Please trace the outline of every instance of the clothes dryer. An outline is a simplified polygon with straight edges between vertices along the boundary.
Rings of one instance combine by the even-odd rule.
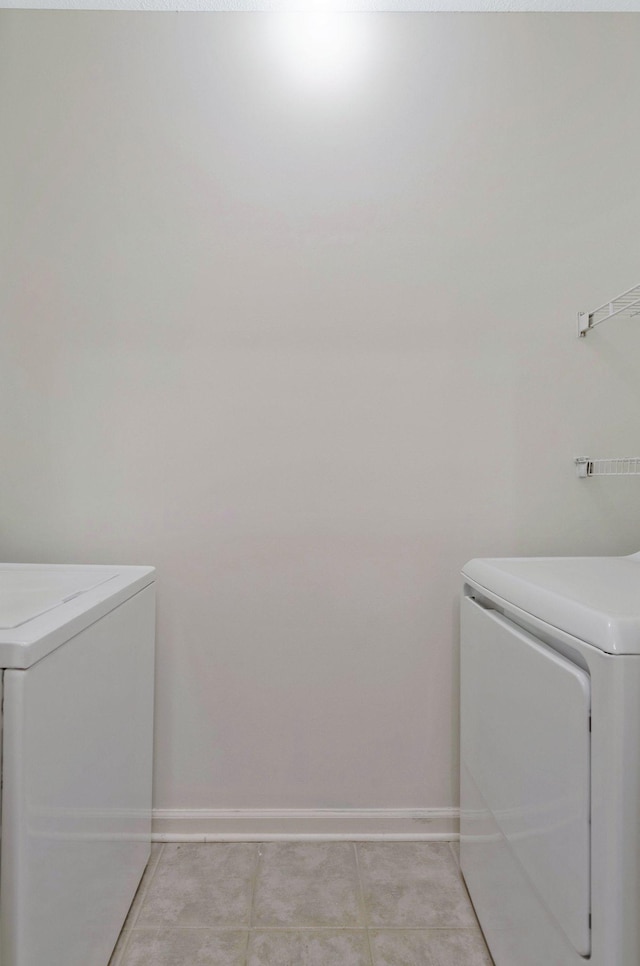
[[[0,660],[2,691],[2,774],[0,856],[0,966],[107,966],[150,853],[155,599],[153,567],[67,566],[0,564]]]
[[[625,557],[476,559],[464,566],[461,616],[461,869],[496,966],[630,966],[640,965],[640,619],[640,553]]]

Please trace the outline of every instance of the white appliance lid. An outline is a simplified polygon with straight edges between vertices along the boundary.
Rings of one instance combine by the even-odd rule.
[[[118,576],[118,570],[97,573],[62,567],[17,569],[13,567],[0,567],[0,629],[11,629],[19,626]]]
[[[608,653],[615,654],[640,654],[640,553],[622,557],[492,558],[470,560],[463,568],[463,576],[477,586],[549,624]]]

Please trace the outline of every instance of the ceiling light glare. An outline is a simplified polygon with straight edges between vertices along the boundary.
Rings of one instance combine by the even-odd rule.
[[[316,8],[305,12],[293,11],[277,15],[274,25],[277,57],[287,73],[290,82],[309,89],[342,91],[361,76],[366,58],[365,18],[353,14]]]

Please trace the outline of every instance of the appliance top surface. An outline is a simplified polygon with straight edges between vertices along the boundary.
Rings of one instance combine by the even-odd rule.
[[[100,573],[70,570],[65,568],[58,570],[36,567],[22,569],[0,566],[0,630],[14,628],[117,576],[116,570],[106,573]]]
[[[0,668],[26,668],[155,580],[155,572],[153,567],[126,566],[23,564],[0,564]]]
[[[549,624],[610,654],[640,654],[640,552],[632,555],[620,557],[492,558],[471,560],[462,568],[463,577],[473,585],[502,600],[506,608],[511,604]]]

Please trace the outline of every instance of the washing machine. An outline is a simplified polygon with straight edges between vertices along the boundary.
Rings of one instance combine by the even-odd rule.
[[[625,557],[476,559],[464,566],[461,608],[461,869],[496,966],[640,966],[640,553]]]
[[[0,869],[0,966],[106,966],[147,862],[150,849],[155,599],[153,567],[64,566],[0,564],[0,664],[2,680],[2,727]]]

